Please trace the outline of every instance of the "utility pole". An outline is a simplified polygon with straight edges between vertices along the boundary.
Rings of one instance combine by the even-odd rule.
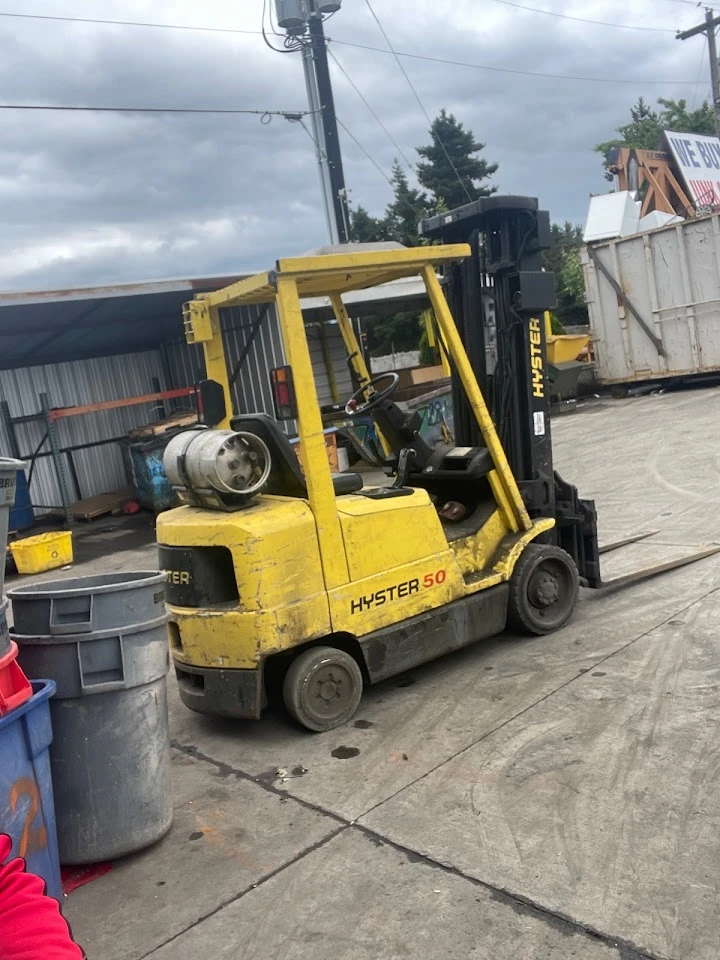
[[[685,40],[697,35],[705,34],[708,41],[712,86],[712,94],[715,112],[716,135],[720,136],[720,68],[718,64],[716,37],[716,29],[720,22],[720,16],[714,16],[712,9],[706,8],[705,22],[688,30],[677,33],[676,38],[680,40]]]
[[[327,48],[323,25],[323,17],[340,9],[342,0],[275,0],[279,27],[287,30],[290,37],[296,38],[302,54],[309,105],[312,115],[313,131],[326,216],[331,244],[346,243],[350,240],[349,212],[333,93],[327,54]]]

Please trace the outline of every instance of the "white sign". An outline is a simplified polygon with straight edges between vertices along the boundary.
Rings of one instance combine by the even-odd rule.
[[[686,185],[689,194],[697,207],[708,205],[720,205],[720,139],[717,137],[665,131],[665,135],[668,145]]]

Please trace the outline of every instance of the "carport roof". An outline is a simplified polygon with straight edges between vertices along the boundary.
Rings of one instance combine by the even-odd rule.
[[[217,290],[246,278],[249,274],[122,284],[48,291],[0,293],[0,370],[155,349],[161,342],[183,338],[182,305],[199,293]],[[428,301],[423,281],[415,276],[347,294],[344,299],[352,316],[380,316],[420,307]],[[331,320],[334,315],[328,298],[303,298],[303,310],[307,321]]]
[[[154,349],[162,342],[183,337],[182,305],[199,292],[215,290],[246,275],[124,284],[38,292],[0,293],[0,369],[5,369]]]

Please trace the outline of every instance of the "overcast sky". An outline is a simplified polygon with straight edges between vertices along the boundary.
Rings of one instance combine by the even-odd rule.
[[[132,115],[3,111],[0,144],[0,289],[41,289],[124,281],[224,274],[266,268],[280,256],[298,253],[327,242],[312,142],[299,126],[276,117],[268,126],[249,116]],[[709,70],[702,37],[677,42],[673,31],[701,21],[704,11],[680,0],[518,0],[520,4],[594,20],[668,29],[664,32],[600,26],[519,9],[496,0],[372,0],[376,11],[398,51],[514,70],[632,81],[627,84],[551,79],[405,59],[404,64],[430,116],[447,106],[486,144],[485,157],[500,164],[494,180],[501,192],[537,195],[556,221],[584,219],[589,193],[607,190],[594,144],[611,136],[638,96],[686,98],[696,104],[709,94]],[[281,55],[266,48],[262,36],[26,20],[0,16],[0,102],[21,103],[296,110],[307,107],[300,55]],[[1,0],[0,11],[260,30],[263,0],[44,0]],[[392,56],[336,43],[330,47],[412,161],[415,146],[427,142],[427,122]],[[338,115],[386,173],[398,151],[332,63]],[[343,135],[345,173],[352,201],[379,215],[391,196],[387,183],[354,143]],[[335,40],[386,47],[364,0],[347,0],[325,28]]]

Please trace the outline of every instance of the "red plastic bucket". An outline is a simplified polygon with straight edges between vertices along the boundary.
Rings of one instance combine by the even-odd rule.
[[[32,695],[32,689],[31,684],[20,667],[17,663],[18,649],[16,642],[11,641],[10,650],[6,655],[0,658],[0,716],[3,716],[26,702]]]

